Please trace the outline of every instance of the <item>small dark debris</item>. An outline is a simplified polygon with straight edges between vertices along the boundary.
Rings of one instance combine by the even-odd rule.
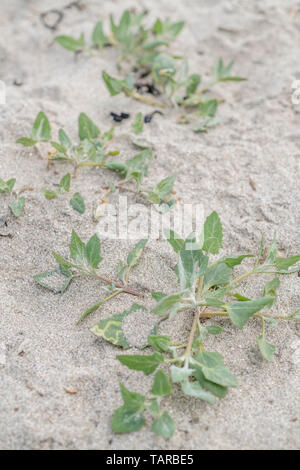
[[[21,86],[23,85],[23,81],[21,79],[18,78],[14,79],[13,84],[13,85],[17,86]]]
[[[134,85],[137,90],[142,93],[146,93],[151,94],[154,96],[156,96],[160,95],[160,91],[157,89],[153,83],[142,83],[136,82]]]
[[[250,178],[249,179],[249,183],[251,187],[253,190],[254,191],[256,191],[256,186],[254,181]]]
[[[120,114],[114,113],[116,112],[111,112],[110,115],[112,116],[114,121],[116,122],[120,122],[124,119],[128,119],[130,116],[130,114],[128,113],[121,112]]]
[[[154,115],[157,114],[163,115],[162,111],[156,110],[155,111],[151,113],[144,116],[144,123],[150,123]]]
[[[297,276],[300,277],[300,271],[298,271]]]
[[[190,422],[192,424],[198,424],[200,420],[199,419],[198,417],[195,417],[191,419]]]
[[[79,10],[83,10],[85,7],[85,6],[82,2],[82,0],[75,0],[68,4],[64,7],[65,11],[66,9],[70,9],[74,7],[75,7]]]
[[[40,18],[44,26],[49,29],[53,31],[55,31],[63,19],[64,15],[64,14],[61,10],[55,9],[51,9],[53,10],[50,10],[40,14]]]

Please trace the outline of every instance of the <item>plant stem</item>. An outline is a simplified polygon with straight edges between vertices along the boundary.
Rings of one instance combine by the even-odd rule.
[[[203,313],[203,312],[205,308],[204,309],[200,309],[200,310],[195,312],[191,330],[190,333],[187,347],[185,353],[185,363],[186,367],[188,365],[188,361],[190,356],[193,342],[197,326],[198,321],[200,317],[201,313]]]
[[[115,286],[120,289],[122,289],[122,291],[135,296],[142,297],[143,297],[143,294],[129,287],[127,287],[119,283],[116,283]],[[114,281],[110,279],[96,273],[94,273],[94,276],[99,279],[109,284],[113,284],[114,282]]]
[[[139,94],[140,93],[135,92],[131,92],[130,96],[135,99],[143,103],[145,103],[152,106],[163,108],[165,107],[163,104],[158,101],[154,100],[150,98]]]
[[[287,320],[291,319],[287,316],[283,315],[279,315],[263,314],[264,315],[259,314],[256,314],[252,315],[252,318],[261,318],[259,319],[268,318],[272,318],[277,319]],[[207,311],[207,312],[202,313],[201,317],[204,318],[220,317],[224,317],[229,319],[229,317],[228,313],[222,312],[211,312]]]
[[[77,168],[86,167],[101,167],[105,166],[105,163],[103,162],[83,162],[79,164],[78,163]]]
[[[113,293],[104,299],[97,303],[98,307],[107,301],[123,292],[123,290],[119,290],[114,292]],[[78,325],[81,321],[82,321],[91,313],[96,310],[92,310],[92,312],[89,308],[79,319],[76,324]]]
[[[252,270],[250,271],[246,273],[245,273],[232,281],[232,284],[235,284],[239,282],[245,278],[253,274],[254,272],[254,270]]]

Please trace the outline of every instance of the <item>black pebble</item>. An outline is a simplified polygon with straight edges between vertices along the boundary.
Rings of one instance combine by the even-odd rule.
[[[112,116],[114,121],[116,122],[120,122],[124,119],[126,119],[130,117],[130,114],[122,112],[120,114],[114,113],[116,112],[111,112],[110,115]]]

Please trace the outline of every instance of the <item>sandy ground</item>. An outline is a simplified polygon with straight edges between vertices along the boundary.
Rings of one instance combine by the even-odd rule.
[[[12,449],[295,449],[300,447],[299,381],[300,331],[296,324],[283,323],[276,329],[270,329],[268,337],[277,347],[274,362],[269,364],[262,361],[254,342],[261,328],[252,319],[241,332],[223,321],[224,333],[209,345],[224,354],[226,363],[238,377],[239,386],[212,406],[196,400],[184,398],[179,392],[165,404],[177,422],[178,430],[172,439],[164,441],[146,430],[138,434],[117,436],[111,430],[111,411],[121,404],[118,384],[121,379],[130,389],[142,391],[152,380],[125,368],[115,359],[116,348],[90,334],[89,328],[99,320],[130,306],[133,299],[127,295],[120,296],[95,313],[81,326],[74,325],[80,314],[103,294],[98,284],[85,279],[74,282],[64,295],[56,295],[37,286],[31,276],[55,266],[51,253],[53,249],[66,255],[72,227],[86,240],[97,228],[91,221],[93,201],[102,194],[101,185],[112,179],[109,172],[85,169],[72,184],[72,192],[80,191],[86,200],[87,210],[83,217],[70,209],[67,198],[47,202],[40,190],[57,182],[66,172],[66,167],[57,165],[46,171],[44,162],[37,155],[15,144],[16,138],[28,133],[36,113],[44,109],[56,130],[62,125],[75,139],[77,115],[84,110],[105,131],[112,125],[109,111],[149,112],[149,108],[122,97],[110,98],[100,78],[103,69],[115,74],[116,52],[107,48],[99,58],[80,57],[75,61],[73,55],[53,42],[54,34],[40,23],[39,13],[68,3],[48,0],[41,1],[1,0],[0,79],[5,81],[7,88],[7,104],[0,106],[0,177],[6,179],[16,176],[18,187],[31,184],[35,190],[27,194],[25,213],[17,220],[1,208],[0,232],[12,238],[0,236],[0,448]],[[127,5],[150,9],[150,17],[168,16],[174,20],[186,19],[186,27],[173,46],[176,51],[189,57],[192,71],[205,75],[218,57],[235,60],[235,73],[248,77],[247,83],[222,85],[217,92],[227,101],[218,111],[223,123],[205,135],[195,135],[187,127],[176,124],[177,114],[171,110],[163,117],[157,116],[144,132],[153,143],[156,157],[148,177],[151,185],[172,173],[177,173],[176,190],[183,202],[202,202],[207,216],[214,209],[220,214],[224,228],[224,245],[231,252],[248,252],[257,248],[262,231],[269,241],[277,230],[280,250],[286,255],[300,253],[299,199],[300,151],[299,117],[300,107],[291,103],[292,81],[300,77],[299,58],[300,12],[292,9],[296,1],[267,0],[262,1],[188,0],[174,3],[168,0],[96,1],[89,0],[82,11],[69,9],[58,29],[58,34],[90,32],[97,18],[107,20],[109,13],[119,14]],[[152,306],[150,290],[172,291],[176,289],[176,280],[172,268],[175,263],[174,255],[164,242],[151,241],[146,249],[140,266],[132,273],[131,285],[145,293],[144,305]],[[282,279],[278,310],[287,314],[300,306],[300,278]],[[123,259],[132,242],[104,240],[102,246],[104,257],[103,272],[113,275],[118,259]],[[187,314],[163,327],[176,338],[177,331],[187,332],[191,322]],[[134,153],[125,141],[118,146],[128,157]],[[77,387],[77,395],[67,394],[63,387]],[[250,282],[247,287],[248,293],[256,293],[256,286]],[[127,130],[129,123],[122,123],[120,131]]]

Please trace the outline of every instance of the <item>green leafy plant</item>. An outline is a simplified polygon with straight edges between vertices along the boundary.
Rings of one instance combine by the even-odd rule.
[[[87,43],[83,34],[77,39],[71,36],[63,35],[56,37],[56,41],[64,48],[74,53],[87,52],[94,56],[95,50],[100,50],[107,46],[116,46],[120,51],[120,56],[118,62],[119,69],[123,61],[127,62],[133,66],[142,66],[148,63],[148,58],[158,53],[161,49],[169,45],[172,40],[180,33],[184,25],[183,21],[172,23],[167,19],[164,21],[158,18],[151,27],[147,27],[144,22],[145,17],[145,13],[136,14],[129,10],[125,10],[118,23],[111,14],[110,17],[110,31],[105,34],[102,22],[98,21],[93,29],[90,42]]]
[[[26,147],[35,147],[38,153],[42,156],[40,149],[39,144],[43,142],[47,142],[51,140],[51,127],[48,119],[44,112],[40,111],[35,120],[29,137],[22,137],[17,140],[17,144],[21,144]]]
[[[40,142],[51,142],[52,149],[48,154],[48,162],[57,161],[71,163],[75,168],[75,176],[79,168],[90,166],[93,167],[100,166],[104,166],[108,156],[115,155],[119,153],[118,151],[107,151],[107,146],[112,139],[114,134],[114,129],[112,128],[101,136],[100,130],[96,124],[84,113],[80,114],[78,120],[78,131],[79,143],[74,144],[63,129],[59,129],[58,136],[59,142],[51,140],[50,125],[48,119],[43,113],[39,113],[35,121],[33,128],[37,128],[41,131],[35,131],[35,139],[23,137],[16,142],[25,146],[35,146]],[[38,140],[38,136],[42,136]]]
[[[54,199],[64,194],[68,193],[70,189],[71,177],[70,173],[65,174],[58,184],[58,189],[56,190],[45,189],[44,192],[45,197],[49,200]],[[70,201],[70,205],[77,211],[81,214],[85,212],[85,204],[83,199],[80,193],[76,193],[71,197]]]
[[[5,194],[9,195],[10,200],[8,204],[10,209],[15,217],[19,217],[22,213],[25,205],[25,198],[19,195],[26,190],[31,188],[24,187],[19,191],[18,192],[14,190],[15,182],[16,184],[16,179],[14,178],[10,179],[6,182],[0,178],[0,195]]]
[[[202,77],[198,74],[189,74],[187,61],[177,57],[173,57],[165,52],[156,55],[152,57],[151,70],[151,76],[155,85],[163,96],[174,106],[179,106],[186,109],[187,112],[181,116],[180,123],[194,122],[193,130],[196,132],[202,132],[215,125],[219,122],[215,117],[218,106],[221,101],[214,98],[207,98],[206,94],[218,83],[232,81],[241,81],[245,80],[244,78],[230,75],[233,65],[233,61],[225,66],[221,57],[217,64],[212,70],[213,80],[207,85],[199,89]],[[123,92],[127,96],[153,106],[164,107],[165,105],[162,101],[158,101],[143,95],[139,94],[135,88],[133,74],[124,79],[118,79],[109,75],[104,71],[102,76],[111,97]],[[140,126],[135,125],[134,128],[139,130]]]
[[[205,319],[215,319],[220,318],[230,320],[236,328],[241,329],[251,317],[260,319],[262,326],[262,334],[256,339],[259,349],[264,359],[270,361],[275,353],[275,346],[266,341],[266,324],[275,326],[278,320],[300,320],[299,311],[288,315],[273,313],[273,308],[277,300],[277,290],[280,284],[278,276],[296,273],[300,268],[300,255],[283,258],[278,256],[275,236],[264,257],[265,243],[263,237],[257,254],[227,255],[216,258],[222,246],[223,235],[221,222],[218,213],[214,212],[206,219],[202,233],[198,237],[193,233],[184,240],[171,230],[166,234],[168,241],[178,256],[178,262],[174,269],[178,278],[179,289],[176,293],[167,294],[156,292],[151,295],[158,302],[151,312],[159,317],[156,328],[148,337],[148,346],[154,350],[151,354],[144,353],[131,355],[125,354],[118,355],[117,359],[131,370],[142,371],[146,376],[155,372],[153,384],[148,394],[144,395],[127,390],[124,385],[120,384],[124,404],[114,412],[112,423],[113,430],[118,433],[137,431],[146,423],[145,412],[152,418],[151,431],[160,436],[171,437],[175,430],[175,423],[169,414],[161,409],[161,402],[164,397],[171,394],[173,387],[179,387],[184,395],[198,398],[212,404],[216,398],[224,398],[229,388],[237,386],[237,380],[224,363],[224,359],[219,353],[208,351],[205,347],[205,341],[208,336],[223,333],[220,325],[206,325],[201,322]],[[124,318],[142,307],[133,304],[131,309],[107,319],[92,328],[92,332],[124,349],[128,349],[130,345],[122,328]],[[157,328],[164,320],[173,318],[183,311],[190,311],[192,324],[189,337],[181,342],[175,342],[168,336],[159,334]],[[266,273],[275,276],[264,285],[262,296],[251,300],[240,290],[242,279]],[[234,277],[234,268],[248,258],[254,260],[251,269],[238,277]],[[113,324],[117,317],[117,327],[107,335],[106,329]],[[169,366],[169,375],[165,372]],[[118,336],[122,341],[115,341]]]
[[[99,265],[103,259],[100,252],[100,241],[98,235],[94,234],[86,244],[85,244],[73,229],[69,247],[71,262],[54,251],[52,254],[58,265],[56,269],[39,274],[34,276],[35,281],[40,285],[56,293],[62,293],[66,291],[73,279],[84,276],[88,276],[99,280],[104,284],[103,288],[108,295],[86,310],[79,319],[78,323],[85,319],[89,315],[96,310],[103,304],[114,297],[122,293],[127,293],[141,298],[142,294],[128,286],[129,276],[132,269],[138,264],[144,248],[148,239],[143,239],[139,241],[128,255],[126,263],[120,261],[117,268],[117,279],[113,280],[103,275],[98,272]]]
[[[133,157],[124,162],[116,161],[115,160],[107,161],[106,166],[109,170],[117,172],[121,175],[122,179],[118,184],[110,183],[105,193],[102,197],[94,213],[94,218],[96,219],[102,215],[102,210],[100,210],[103,203],[106,203],[106,198],[111,192],[115,192],[117,189],[125,191],[134,192],[144,197],[149,202],[155,204],[155,208],[160,212],[169,210],[174,204],[174,200],[170,199],[169,197],[172,192],[175,180],[175,176],[169,177],[166,178],[156,185],[156,186],[152,191],[146,190],[143,186],[144,177],[147,176],[149,166],[152,160],[152,151],[149,149],[145,149]],[[136,183],[137,187],[137,191],[123,185],[132,181]],[[96,215],[100,212],[100,216]]]

